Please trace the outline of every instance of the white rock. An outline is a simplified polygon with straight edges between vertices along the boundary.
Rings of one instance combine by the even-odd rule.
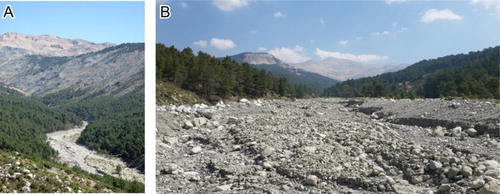
[[[305,180],[306,184],[308,184],[314,186],[318,185],[319,181],[319,178],[317,176],[313,175],[309,175]]]
[[[198,127],[203,125],[207,123],[207,121],[204,117],[201,117],[193,119],[193,123],[195,127]]]
[[[185,122],[184,120],[183,128],[188,129],[190,129],[194,127],[191,121],[186,120]]]
[[[318,149],[314,146],[308,146],[304,148],[305,151],[311,153],[316,153],[314,152]]]
[[[239,102],[242,103],[249,103],[249,100],[245,98],[242,98],[242,100],[241,98]]]
[[[469,128],[465,131],[468,135],[468,136],[472,137],[476,136],[477,132],[474,128]]]
[[[184,172],[184,178],[185,176],[187,180],[192,181],[197,181],[201,180],[200,176],[198,172],[190,171],[188,172]]]
[[[495,160],[486,160],[484,161],[479,163],[480,165],[484,165],[487,169],[498,168],[496,167],[500,164]]]
[[[233,185],[230,184],[225,185],[217,186],[215,190],[216,192],[219,191],[229,191],[231,190],[231,186]]]
[[[477,179],[472,182],[471,188],[476,189],[481,188],[485,183],[484,179],[483,178],[479,178]]]
[[[460,174],[461,174],[465,177],[468,177],[472,175],[473,173],[473,172],[472,168],[468,166],[465,166],[461,169]]]
[[[454,136],[458,137],[458,135],[459,137],[462,131],[462,129],[459,125],[459,127],[456,127],[451,130],[451,131],[453,135]]]
[[[162,170],[160,170],[164,173],[169,174],[178,174],[182,172],[183,172],[182,168],[181,168],[176,164],[167,164],[167,166],[166,164]]]
[[[442,167],[442,164],[440,162],[436,161],[431,161],[429,164],[429,168],[432,170],[436,170]]]
[[[196,146],[191,149],[190,150],[191,155],[192,154],[196,154],[201,152],[202,150],[203,149],[199,146]]]
[[[437,126],[435,130],[434,128],[433,135],[433,136],[438,137],[442,137],[444,136],[444,132],[442,127],[438,126],[438,128]]]
[[[500,192],[500,180],[496,179],[492,179],[486,183],[481,189],[479,192],[479,194],[499,194]]]
[[[228,121],[227,124],[238,124],[240,122],[238,118],[234,117],[228,117]]]

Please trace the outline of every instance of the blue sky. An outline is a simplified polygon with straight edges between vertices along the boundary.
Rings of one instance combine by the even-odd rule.
[[[0,1],[0,9],[2,13],[6,5],[11,5],[15,15],[16,19],[0,19],[0,34],[7,32],[13,32],[25,34],[52,35],[58,36],[63,38],[82,39],[98,43],[110,42],[117,44],[129,42],[144,42],[144,2],[39,2],[8,2]]]
[[[170,1],[157,1],[157,5],[166,4],[171,7],[171,17],[165,20],[157,19],[157,41],[168,46],[173,45],[178,48],[191,47],[195,52],[202,51],[217,56],[233,55],[243,52],[268,52],[287,62],[300,62],[310,59],[319,60],[331,57],[348,59],[361,62],[378,64],[397,63],[414,63],[424,59],[436,58],[447,55],[479,50],[500,44],[500,1],[496,0],[432,1],[383,0],[377,1],[249,1],[245,0],[225,1]]]

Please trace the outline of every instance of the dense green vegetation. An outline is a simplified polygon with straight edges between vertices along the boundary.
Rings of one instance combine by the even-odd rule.
[[[405,98],[424,97],[428,98],[447,97],[482,98],[500,98],[499,89],[499,56],[500,46],[492,48],[488,48],[481,51],[464,54],[452,55],[430,60],[423,60],[402,70],[395,72],[382,74],[377,76],[345,81],[324,90],[324,96],[347,97],[388,97]]]
[[[14,151],[47,159],[49,159],[56,155],[56,151],[48,145],[46,137],[43,133],[66,129],[74,125],[78,125],[82,124],[81,119],[72,113],[49,107],[40,102],[21,95],[15,95],[16,91],[11,90],[12,94],[0,93],[0,149]],[[6,90],[4,87],[2,90]]]
[[[121,96],[103,96],[85,95],[85,91],[64,90],[59,92],[47,95],[40,99],[48,105],[55,106],[73,113],[90,122],[83,132],[77,142],[87,146],[92,149],[108,154],[118,156],[128,163],[130,167],[137,167],[139,170],[144,171],[144,95],[143,90],[137,91]]]
[[[309,93],[307,89],[304,85],[291,85],[286,78],[274,78],[270,72],[252,67],[248,64],[244,63],[240,65],[229,57],[220,60],[206,53],[200,52],[195,56],[190,48],[186,48],[181,51],[172,46],[168,47],[162,44],[157,44],[156,70],[157,74],[157,80],[169,82],[174,84],[183,89],[191,91],[209,101],[213,102],[237,96],[255,98],[269,96],[305,97]]]

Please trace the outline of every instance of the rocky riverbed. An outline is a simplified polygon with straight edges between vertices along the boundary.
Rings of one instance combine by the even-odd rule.
[[[307,100],[287,101],[279,100],[253,101],[243,100],[238,103],[227,104],[220,103],[215,106],[196,105],[192,106],[163,106],[157,108],[157,193],[203,193],[207,192],[254,193],[360,193],[385,192],[413,193],[500,193],[500,146],[494,130],[498,130],[500,109],[499,105],[485,102],[446,101],[438,99],[431,102],[424,100],[395,100],[375,99],[361,100],[335,99],[309,99]],[[451,115],[464,115],[475,111],[467,107],[480,107],[474,118],[455,116],[441,117],[465,125],[449,126],[427,125],[417,126],[397,124],[398,118],[439,117],[440,113]],[[488,132],[476,130],[474,125],[493,126]],[[364,114],[363,108],[378,107]],[[432,113],[422,106],[431,106]],[[392,113],[384,115],[383,111]]]
[[[58,158],[60,162],[66,163],[69,166],[78,166],[84,170],[96,174],[107,174],[112,176],[129,180],[135,180],[144,183],[144,175],[139,173],[140,172],[136,169],[126,167],[126,163],[117,158],[105,156],[76,143],[76,141],[88,123],[86,122],[81,126],[68,130],[58,131],[47,134],[50,146],[59,152]],[[121,170],[117,171],[117,166],[120,166]]]

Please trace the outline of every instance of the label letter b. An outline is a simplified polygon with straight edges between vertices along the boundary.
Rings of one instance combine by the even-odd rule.
[[[170,7],[167,5],[160,5],[160,19],[167,19],[169,18],[171,14],[170,11]]]

